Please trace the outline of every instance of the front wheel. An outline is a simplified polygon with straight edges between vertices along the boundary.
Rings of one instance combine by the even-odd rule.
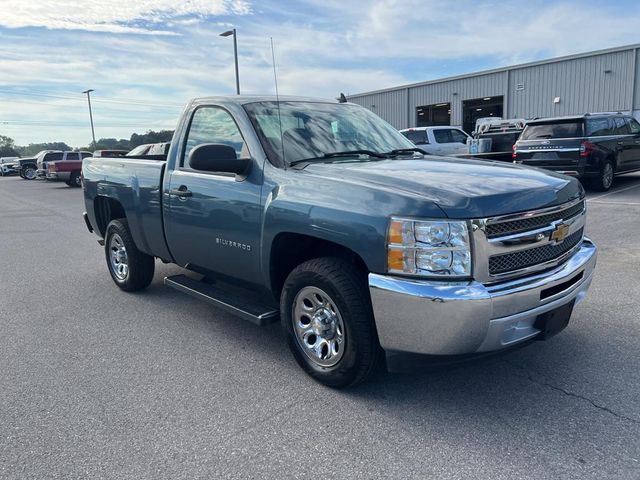
[[[355,384],[364,380],[372,373],[378,357],[379,348],[365,276],[352,264],[339,258],[325,257],[305,262],[294,269],[286,279],[281,296],[281,321],[290,349],[299,365],[313,378],[330,387],[339,388]]]
[[[36,178],[37,174],[36,168],[32,166],[26,166],[23,170],[22,174],[22,178],[26,179],[27,180],[33,180]]]
[[[105,242],[105,255],[109,271],[113,280],[119,288],[125,291],[137,291],[145,288],[152,282],[155,266],[155,258],[142,252],[136,247],[125,219],[118,219],[110,222],[106,229]]]

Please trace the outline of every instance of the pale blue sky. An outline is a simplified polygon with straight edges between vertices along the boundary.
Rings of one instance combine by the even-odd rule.
[[[80,91],[93,87],[94,112],[97,137],[124,137],[149,129],[172,128],[183,104],[192,96],[231,94],[235,91],[231,38],[220,38],[218,34],[234,25],[238,30],[242,93],[274,93],[269,36],[274,38],[278,68],[280,93],[328,97],[359,92],[562,55],[640,42],[640,3],[628,1],[444,1],[440,0],[372,1],[302,0],[298,1],[204,0],[148,0],[140,3],[129,0],[0,0],[0,133],[13,137],[19,144],[61,140],[75,146],[89,144],[90,138],[86,100]]]

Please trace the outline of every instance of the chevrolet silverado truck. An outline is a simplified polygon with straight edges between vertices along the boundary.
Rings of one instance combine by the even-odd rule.
[[[98,234],[111,278],[124,292],[145,289],[153,279],[155,259],[179,265],[186,272],[163,279],[166,285],[261,325],[279,320],[295,360],[312,377],[330,387],[344,387],[366,379],[384,351],[388,370],[397,370],[425,358],[461,358],[506,350],[552,336],[566,327],[575,305],[583,299],[592,280],[596,262],[596,246],[584,236],[586,205],[582,185],[568,176],[517,165],[424,155],[394,128],[366,109],[353,104],[310,99],[236,96],[191,100],[179,121],[166,159],[106,158],[83,160],[84,218],[89,231]]]
[[[33,180],[37,178],[38,161],[47,156],[51,157],[53,153],[54,154],[62,153],[63,152],[52,150],[42,150],[32,157],[23,158],[19,159],[15,165],[14,165],[18,172],[21,178],[28,180]]]

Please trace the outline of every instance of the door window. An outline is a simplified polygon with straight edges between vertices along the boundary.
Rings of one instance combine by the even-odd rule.
[[[201,107],[194,112],[187,137],[184,153],[181,163],[181,167],[188,168],[188,158],[191,151],[197,146],[203,144],[224,144],[232,147],[236,151],[236,155],[240,158],[249,156],[248,150],[236,123],[229,113],[221,108],[217,107]]]
[[[606,117],[596,118],[588,119],[586,124],[587,126],[587,136],[601,136],[612,135],[613,130],[613,126],[610,118]]]
[[[467,135],[465,134],[461,131],[456,129],[452,129],[451,132],[451,137],[453,142],[456,143],[460,143],[465,144],[467,140]]]
[[[57,161],[62,160],[63,154],[62,152],[56,152],[54,153],[50,153],[46,154],[43,160],[48,162],[51,161]]]
[[[629,132],[625,123],[624,118],[620,117],[616,117],[614,120],[615,123],[614,134],[619,135],[627,135]]]
[[[74,152],[68,152],[66,156],[66,159],[67,161],[78,160],[78,153]]]
[[[437,130],[433,130],[434,140],[435,138],[436,143],[442,144],[445,143],[453,143],[452,135],[452,131],[449,129],[435,129]]]
[[[422,130],[412,130],[408,131],[402,132],[402,134],[416,145],[423,145],[429,143],[426,131]]]
[[[631,133],[635,135],[640,134],[640,124],[633,118],[627,118],[627,122]]]

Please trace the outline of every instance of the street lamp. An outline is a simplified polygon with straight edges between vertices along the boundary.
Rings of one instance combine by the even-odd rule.
[[[90,97],[90,93],[94,91],[93,89],[89,89],[87,90],[82,92],[82,93],[87,95],[88,103],[90,118],[92,135],[93,143],[93,147],[95,150],[96,146],[96,142],[95,137],[93,120],[92,115],[92,111]]]
[[[237,39],[236,28],[226,31],[220,34],[221,37],[227,37],[233,35],[234,47],[235,71],[236,85],[237,95],[240,95],[239,73],[238,64]]]

